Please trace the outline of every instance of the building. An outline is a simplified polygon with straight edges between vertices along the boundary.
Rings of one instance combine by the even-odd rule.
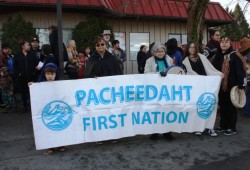
[[[72,37],[72,31],[79,22],[84,20],[87,14],[92,13],[96,15],[102,15],[108,18],[115,34],[115,38],[120,40],[123,49],[125,48],[127,56],[127,61],[125,67],[126,74],[137,73],[137,66],[136,55],[139,49],[140,45],[144,44],[148,46],[151,42],[165,42],[170,38],[175,38],[185,44],[187,40],[187,30],[186,26],[187,18],[187,9],[189,4],[189,0],[62,0],[63,6],[63,37],[65,44]],[[47,28],[51,25],[56,25],[56,0],[0,0],[0,28],[7,17],[21,14],[26,21],[31,21],[36,29],[42,44],[48,42],[48,35]],[[205,21],[204,38],[203,42],[205,45],[208,39],[207,31],[208,27],[231,23],[233,19],[219,3],[209,2],[205,16]]]

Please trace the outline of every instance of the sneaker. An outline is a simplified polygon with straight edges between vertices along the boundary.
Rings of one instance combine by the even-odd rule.
[[[217,135],[217,134],[214,129],[208,129],[208,134],[213,137],[216,137]]]
[[[236,134],[236,131],[230,130],[232,129],[227,129],[223,134],[227,136],[230,136]]]
[[[100,145],[104,144],[100,141],[95,143],[98,145]]]
[[[2,108],[4,108],[8,105],[4,104],[0,104],[1,109]]]
[[[110,144],[111,142],[113,144],[119,142],[116,140],[110,140]]]
[[[220,128],[222,127],[218,127],[214,129],[215,131],[220,132],[225,132],[227,130]]]
[[[198,132],[198,131],[194,133],[195,135],[200,136],[202,135],[202,132]]]

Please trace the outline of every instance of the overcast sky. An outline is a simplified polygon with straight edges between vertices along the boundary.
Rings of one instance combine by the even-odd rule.
[[[219,2],[224,8],[229,7],[230,10],[234,10],[236,4],[239,3],[242,9],[243,11],[243,9],[246,5],[247,4],[246,0],[209,0],[215,2]],[[245,14],[246,20],[247,18],[248,23],[250,23],[250,3],[247,8],[247,10]]]

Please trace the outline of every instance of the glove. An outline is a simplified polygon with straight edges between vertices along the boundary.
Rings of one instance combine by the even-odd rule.
[[[165,71],[161,71],[163,72],[160,72],[161,77],[166,77],[167,73]]]

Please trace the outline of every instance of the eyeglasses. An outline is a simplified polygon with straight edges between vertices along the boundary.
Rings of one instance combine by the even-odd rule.
[[[96,47],[105,46],[105,44],[103,43],[99,44],[96,44]]]
[[[165,53],[165,51],[157,51],[157,53]]]

